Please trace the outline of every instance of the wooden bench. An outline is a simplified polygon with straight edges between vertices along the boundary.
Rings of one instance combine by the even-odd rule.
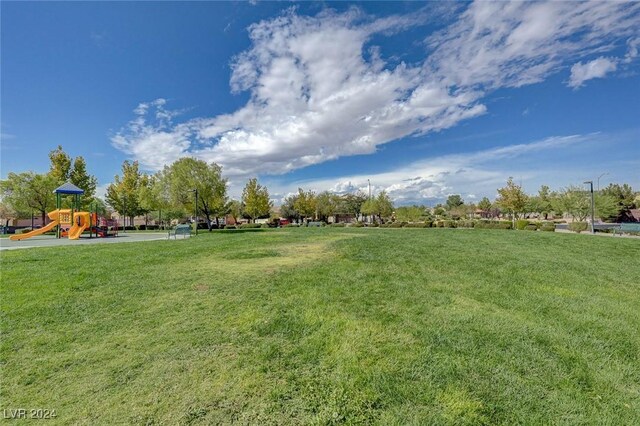
[[[614,237],[616,233],[622,234],[625,233],[635,232],[640,233],[640,223],[622,223],[618,226],[613,228],[614,232]]]
[[[185,238],[191,235],[191,225],[185,224],[179,224],[181,225],[177,225],[174,229],[169,230],[168,237],[169,240],[172,235],[176,240],[177,235],[182,235],[184,239]]]

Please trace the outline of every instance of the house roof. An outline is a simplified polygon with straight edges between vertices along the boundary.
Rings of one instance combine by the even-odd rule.
[[[54,190],[53,193],[60,194],[84,194],[84,190],[76,186],[69,182],[67,182]]]

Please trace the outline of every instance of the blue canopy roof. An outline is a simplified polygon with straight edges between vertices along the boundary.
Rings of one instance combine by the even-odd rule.
[[[84,190],[76,186],[69,182],[67,182],[54,190],[53,192],[57,194],[84,194]]]

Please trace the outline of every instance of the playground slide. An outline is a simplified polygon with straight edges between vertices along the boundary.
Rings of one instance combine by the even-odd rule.
[[[68,230],[68,238],[71,240],[77,240],[82,234],[85,229],[89,228],[90,224],[89,213],[83,212],[76,213],[75,222],[73,226]]]
[[[43,227],[32,231],[27,233],[13,235],[9,239],[15,241],[25,239],[38,235],[42,234],[54,228],[59,223],[56,221],[54,221]]]

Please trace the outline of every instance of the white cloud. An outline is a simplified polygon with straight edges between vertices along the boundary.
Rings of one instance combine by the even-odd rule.
[[[568,84],[569,87],[578,88],[582,86],[585,81],[596,78],[602,78],[607,74],[616,70],[617,68],[617,61],[612,58],[600,57],[584,64],[580,62],[573,65],[571,69],[571,75]]]
[[[516,176],[520,179],[529,179],[544,173],[537,164],[529,169],[518,169],[518,173],[510,167],[512,162],[529,158],[536,154],[549,156],[550,151],[557,155],[573,147],[583,146],[587,143],[600,141],[600,134],[554,137],[530,143],[513,145],[463,154],[447,155],[416,161],[397,169],[375,174],[361,174],[285,183],[274,180],[267,182],[270,192],[280,201],[300,187],[318,192],[327,190],[337,193],[345,193],[360,190],[366,193],[369,180],[375,193],[385,189],[396,204],[407,204],[439,201],[454,193],[462,194],[463,198],[473,199],[484,196],[496,197],[490,190],[503,186],[509,176]]]
[[[380,48],[371,45],[372,37],[400,32],[435,18],[427,11],[407,16],[391,16],[375,19],[354,8],[341,14],[329,10],[312,17],[299,15],[293,9],[274,19],[262,21],[249,27],[251,47],[232,60],[231,89],[236,92],[249,91],[250,99],[246,105],[232,113],[174,124],[175,114],[167,110],[163,99],[138,106],[135,118],[111,140],[113,145],[141,162],[148,169],[158,169],[180,157],[189,155],[221,164],[225,175],[232,177],[259,174],[279,174],[344,156],[374,153],[380,145],[412,135],[425,134],[454,126],[464,120],[484,114],[487,108],[480,101],[489,92],[501,87],[517,87],[541,81],[567,64],[583,57],[612,49],[618,39],[638,36],[640,3],[599,2],[591,3],[558,2],[550,3],[496,3],[481,2],[472,4],[455,16],[452,23],[426,40],[424,59],[416,63],[387,64]],[[438,12],[439,20],[449,16]]]

